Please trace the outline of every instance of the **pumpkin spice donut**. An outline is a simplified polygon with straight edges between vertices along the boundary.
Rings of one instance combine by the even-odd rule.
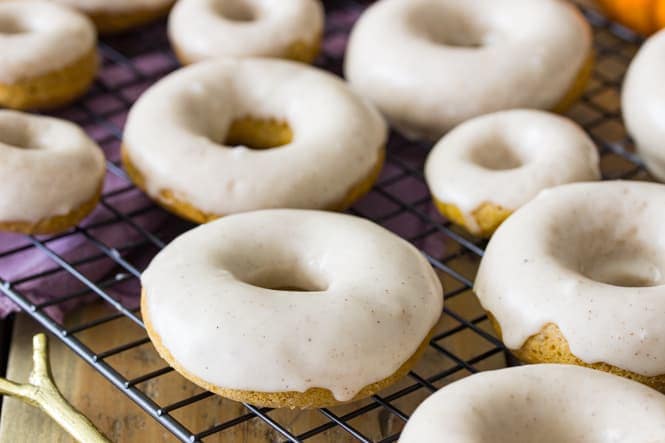
[[[425,167],[426,179],[436,205],[440,212],[451,221],[463,227],[472,234],[481,237],[489,237],[510,214],[533,198],[542,190],[566,183],[600,180],[599,157],[594,143],[579,126],[569,119],[557,115],[535,110],[510,110],[478,117],[461,124],[446,135],[430,152]]]
[[[275,209],[232,215],[200,226],[178,237],[156,256],[141,277],[142,288],[141,311],[150,338],[162,357],[180,373],[205,389],[231,399],[260,406],[302,408],[326,407],[365,398],[395,382],[406,374],[427,346],[431,332],[440,317],[443,304],[442,289],[438,277],[422,254],[409,243],[368,220],[348,215],[320,211]]]
[[[616,181],[570,184],[547,190],[517,211],[500,226],[490,241],[480,265],[475,285],[475,292],[507,347],[521,360],[531,363],[566,363],[587,366],[630,378],[665,392],[665,232],[665,186],[653,183]]]
[[[562,0],[382,0],[369,7],[357,22],[351,34],[345,61],[345,74],[354,89],[375,103],[397,129],[408,137],[436,140],[453,127],[473,117],[506,109],[529,108],[561,112],[573,104],[583,92],[592,71],[592,31],[582,14],[573,6]]]
[[[105,164],[103,152],[79,127],[66,121],[47,117],[35,116],[14,111],[0,110],[0,175],[2,179],[2,191],[0,195],[0,230],[32,234],[50,234],[63,231],[75,225],[93,210],[99,199],[105,174]]]
[[[291,0],[287,2],[276,2],[272,0],[181,0],[176,5],[170,15],[168,32],[171,43],[178,58],[184,65],[215,57],[279,57],[309,63],[313,61],[319,52],[324,26],[324,11],[320,0]]]
[[[665,29],[648,39],[641,48],[629,66],[623,87],[622,98],[622,111],[627,129],[635,141],[638,153],[643,160],[650,173],[660,181],[665,181],[665,88],[663,88],[663,77],[665,73]]]
[[[50,2],[30,0],[26,1],[0,1],[0,53],[2,57],[0,64],[0,106],[19,110],[52,108],[68,103],[86,92],[94,78],[98,67],[98,58],[96,50],[96,33],[94,27],[88,18],[70,9]]]
[[[661,443],[665,434],[665,396],[640,384],[594,370],[567,365],[540,364],[477,373],[446,386],[425,400],[413,413],[401,434],[400,443],[446,442],[451,443],[619,443]]]
[[[122,152],[125,169],[135,183],[157,202],[182,217],[201,223],[229,214],[274,207],[344,210],[370,189],[382,166],[387,132],[385,122],[374,108],[358,97],[338,78],[321,70],[299,63],[274,59],[219,59],[195,64],[169,75],[150,88],[136,103],[129,114],[124,136]]]
[[[166,15],[176,0],[50,0],[79,10],[90,17],[99,31],[105,34],[122,32],[143,25]]]

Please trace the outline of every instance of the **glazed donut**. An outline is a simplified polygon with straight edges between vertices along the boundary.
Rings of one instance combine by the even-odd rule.
[[[513,214],[497,231],[490,241],[480,265],[475,285],[475,291],[482,305],[488,312],[505,344],[522,360],[531,363],[547,362],[577,364],[607,371],[639,381],[665,392],[665,237],[665,186],[651,183],[618,181],[564,185],[544,192]]]
[[[93,80],[98,67],[98,59],[96,51],[96,34],[92,23],[84,16],[61,6],[47,2],[26,0],[27,1],[0,1],[0,51],[2,58],[0,65],[0,106],[17,109],[40,109],[57,107],[71,101],[86,92]]]
[[[95,24],[100,33],[113,33],[125,31],[132,28],[146,24],[167,14],[175,0],[50,0],[78,10],[89,16]]]
[[[66,121],[47,117],[33,116],[14,111],[0,110],[0,175],[2,179],[2,191],[0,195],[0,230],[32,234],[49,234],[63,231],[78,223],[96,206],[102,188],[105,172],[104,156],[101,150],[80,128]]]
[[[478,117],[462,124],[446,135],[432,150],[425,165],[425,175],[436,206],[445,217],[477,236],[489,237],[502,222],[514,211],[537,195],[541,190],[562,184],[580,181],[591,181],[600,179],[598,154],[594,144],[579,126],[566,118],[540,111],[530,110],[510,110]]]
[[[426,347],[431,332],[440,317],[443,301],[440,282],[428,262],[412,245],[372,222],[348,215],[308,210],[265,210],[226,217],[191,230],[178,238],[157,255],[142,276],[142,315],[150,337],[162,357],[185,377],[208,390],[228,398],[261,406],[301,408],[324,407],[367,397],[404,376]]]
[[[559,0],[397,0],[383,0],[370,6],[358,21],[352,32],[345,62],[346,77],[357,91],[373,101],[395,127],[407,136],[436,140],[457,124],[479,115],[512,108],[531,108],[560,111],[566,109],[581,95],[591,74],[592,60],[592,36],[590,26],[573,6]]]
[[[634,139],[639,153],[652,175],[661,181],[665,181],[665,87],[663,83],[663,76],[665,72],[665,30],[650,38],[642,47],[631,63],[627,73],[622,95],[622,103],[624,119],[628,130]]]
[[[168,31],[171,44],[178,58],[184,65],[215,57],[280,57],[308,63],[312,62],[318,54],[323,33],[324,21],[324,10],[319,0],[292,0],[288,2],[276,2],[272,0],[180,0],[170,14]]]
[[[631,443],[660,442],[665,434],[665,397],[656,392],[637,383],[597,371],[568,365],[532,365],[478,373],[446,386],[423,402],[412,415],[401,435],[400,443],[448,442],[455,443],[477,443],[481,442],[508,443],[612,442]]]
[[[198,63],[168,76],[156,84],[139,99],[129,114],[123,142],[124,165],[134,182],[158,202],[175,213],[197,222],[205,222],[228,214],[266,208],[345,209],[370,189],[381,168],[387,132],[386,125],[376,110],[352,93],[341,80],[325,72],[302,64],[274,59],[225,59]]]

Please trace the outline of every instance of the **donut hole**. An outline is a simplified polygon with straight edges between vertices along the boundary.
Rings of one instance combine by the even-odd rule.
[[[657,246],[663,242],[663,234],[641,226],[639,208],[631,208],[635,210],[622,215],[619,209],[597,207],[590,204],[582,208],[572,208],[559,220],[553,220],[554,226],[550,235],[550,248],[554,257],[574,272],[597,282],[619,287],[652,287],[665,285],[665,252]]]
[[[288,122],[270,118],[265,119],[250,117],[242,117],[231,122],[225,138],[223,142],[224,145],[237,147],[242,146],[251,149],[261,150],[279,147],[291,143],[293,139],[293,132]]]
[[[308,269],[294,265],[277,268],[271,268],[263,269],[250,275],[242,279],[245,283],[265,289],[276,290],[302,292],[317,292],[327,290],[328,286],[327,282],[320,276]]]
[[[482,415],[482,419],[474,420],[473,441],[500,443],[554,443],[578,441],[581,431],[573,421],[567,423],[557,418],[558,412],[554,406],[550,409],[533,403],[540,403],[547,404],[548,399],[531,396],[523,397],[516,394],[514,400],[490,401],[494,407],[490,410],[481,406],[476,409],[478,415]]]
[[[0,143],[4,144],[13,148],[25,150],[33,150],[44,149],[38,142],[23,131],[12,130],[9,128],[0,128]],[[8,130],[1,130],[6,129]]]
[[[217,14],[228,20],[238,22],[250,22],[255,21],[258,17],[257,11],[245,0],[224,0],[215,2],[214,7]]]
[[[663,276],[664,263],[660,260],[644,256],[642,250],[638,249],[637,245],[632,246],[613,242],[609,242],[602,247],[596,247],[593,254],[580,264],[580,272],[587,277],[595,281],[621,287],[653,287],[665,284]]]
[[[415,32],[431,42],[439,45],[471,49],[485,47],[489,39],[485,27],[481,25],[475,15],[443,5],[433,5],[429,3],[415,6],[410,10],[409,23]]]
[[[23,21],[19,20],[15,17],[4,16],[0,16],[0,35],[14,35],[23,34],[31,32],[30,28]]]
[[[494,140],[490,142],[479,144],[470,151],[470,158],[473,163],[487,170],[498,171],[512,170],[522,167],[525,163],[524,159],[503,140]]]

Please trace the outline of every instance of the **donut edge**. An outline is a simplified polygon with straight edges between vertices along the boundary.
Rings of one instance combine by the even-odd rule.
[[[596,56],[592,48],[587,56],[570,86],[563,96],[559,101],[551,110],[553,113],[563,114],[578,102],[585,92],[592,79],[594,69],[596,62]]]
[[[133,183],[154,201],[168,211],[184,219],[201,224],[220,218],[227,214],[216,214],[203,211],[188,202],[177,197],[175,192],[169,189],[163,189],[159,191],[159,195],[155,196],[148,192],[145,177],[141,170],[133,164],[125,144],[121,148],[121,158],[124,169]],[[360,181],[353,185],[346,192],[343,198],[333,204],[327,205],[322,208],[309,208],[312,209],[320,209],[332,211],[343,211],[349,208],[358,200],[370,191],[382,171],[386,155],[385,144],[379,146],[378,158],[375,164]]]
[[[321,51],[323,40],[323,34],[319,33],[312,41],[296,40],[292,42],[279,54],[268,57],[271,58],[276,58],[289,60],[306,64],[312,64],[318,56]],[[170,45],[177,59],[181,65],[185,66],[209,59],[220,58],[223,56],[213,56],[199,59],[187,56],[187,51],[183,51],[182,49],[173,38],[169,36]],[[246,57],[259,57],[258,53],[257,55],[249,55]]]
[[[443,202],[436,197],[432,197],[434,203],[440,214],[453,223],[461,227],[471,234],[481,238],[489,238],[498,228],[514,211],[495,204],[491,202],[487,202],[483,203],[470,214],[479,229],[476,229],[470,226],[463,213],[456,205]]]
[[[47,235],[60,233],[76,225],[90,214],[96,207],[101,197],[104,180],[103,178],[92,198],[86,201],[81,205],[66,214],[49,217],[36,222],[18,221],[0,221],[0,231],[19,233],[30,235]]]
[[[18,110],[47,110],[59,107],[72,102],[87,92],[94,80],[98,70],[100,61],[94,44],[87,53],[72,63],[61,68],[39,76],[26,78],[13,83],[0,83],[0,106]]]
[[[121,33],[157,20],[167,15],[175,3],[175,0],[171,0],[164,5],[154,8],[147,8],[143,7],[134,10],[118,12],[88,11],[84,12],[93,22],[99,33],[105,35]]]
[[[609,373],[629,379],[643,384],[665,394],[665,374],[653,376],[647,376],[617,367],[604,362],[587,363],[572,354],[567,340],[557,325],[553,323],[548,323],[542,327],[540,331],[527,339],[520,349],[513,349],[509,350],[521,361],[529,364],[554,363],[576,365]],[[492,313],[487,312],[489,320],[498,336],[502,341],[502,330],[499,323]]]
[[[434,333],[436,326],[430,331],[412,356],[393,374],[379,381],[363,387],[350,401],[337,401],[331,391],[324,388],[311,388],[304,392],[289,391],[281,392],[266,392],[229,389],[214,385],[190,373],[182,367],[163,344],[159,335],[153,327],[148,313],[146,289],[142,287],[140,307],[143,321],[150,340],[160,356],[175,370],[190,381],[206,390],[233,401],[243,402],[262,407],[301,409],[310,409],[336,406],[362,400],[395,383],[406,375],[417,362],[426,350]]]

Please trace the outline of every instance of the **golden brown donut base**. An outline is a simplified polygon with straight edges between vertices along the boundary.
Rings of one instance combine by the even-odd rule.
[[[114,12],[84,11],[94,23],[100,34],[108,34],[119,33],[149,23],[167,15],[175,1],[175,0],[165,6],[153,9],[139,9],[132,11]]]
[[[312,42],[300,41],[295,41],[288,46],[284,53],[278,55],[277,58],[281,58],[309,64],[315,60],[320,51],[322,39],[322,35],[318,35]],[[171,45],[176,56],[182,65],[187,65],[197,62],[191,59],[172,40]]]
[[[0,107],[4,107],[19,110],[51,109],[67,104],[85,93],[92,83],[97,72],[99,62],[96,48],[93,47],[87,54],[71,64],[62,68],[36,77],[28,78],[9,84],[0,83]]]
[[[293,139],[293,133],[289,124],[284,121],[273,119],[257,119],[250,117],[245,117],[234,120],[230,126],[224,144],[231,146],[245,145],[253,149],[267,149],[274,148],[291,143]]]
[[[270,147],[283,145],[289,143],[292,138],[292,133],[288,123],[267,119],[257,119],[250,117],[245,117],[234,121],[230,128],[225,142],[238,145],[241,141],[246,145],[259,149],[265,149]],[[226,214],[218,214],[210,213],[200,210],[190,203],[176,196],[172,190],[166,189],[161,191],[155,201],[169,211],[181,217],[197,223],[205,223],[219,218]],[[369,191],[380,174],[385,158],[385,149],[381,146],[381,154],[376,164],[365,178],[350,188],[344,197],[339,201],[320,209],[335,211],[342,211],[348,208]],[[146,181],[144,175],[133,163],[124,145],[121,152],[123,167],[134,184],[147,194]]]
[[[468,223],[461,210],[455,205],[445,202],[440,201],[434,197],[433,198],[435,205],[441,214],[455,224],[462,227],[470,233],[476,236],[484,238],[489,238],[501,224],[514,212],[491,202],[486,202],[473,211],[472,215],[479,229],[478,233],[468,225]],[[561,113],[565,112],[570,107],[577,102],[584,92],[593,72],[594,56],[590,55],[580,71],[573,84],[565,96],[553,109],[554,112]]]
[[[569,89],[562,99],[551,110],[556,113],[564,113],[577,102],[584,93],[592,77],[595,59],[593,52],[587,58]]]
[[[266,392],[239,390],[224,388],[211,384],[192,374],[182,367],[163,344],[160,337],[156,332],[153,327],[148,314],[145,289],[142,289],[141,306],[142,317],[151,341],[161,357],[180,374],[202,388],[221,396],[235,401],[244,402],[261,407],[301,409],[308,409],[334,406],[364,399],[393,384],[406,375],[426,350],[433,332],[432,330],[416,351],[395,373],[384,379],[366,386],[350,401],[342,402],[336,400],[330,390],[322,388],[311,388],[304,392],[289,391],[285,392]]]
[[[524,362],[533,364],[542,363],[556,363],[577,365],[610,373],[642,383],[665,394],[665,374],[654,376],[647,376],[619,368],[603,362],[587,363],[576,357],[570,350],[568,342],[556,324],[548,323],[539,332],[528,339],[520,349],[510,351],[519,359]],[[488,313],[489,320],[501,340],[502,334],[500,325],[492,314]]]
[[[0,231],[6,231],[26,234],[29,235],[37,235],[54,234],[62,232],[76,225],[88,215],[89,215],[96,206],[100,198],[102,186],[100,185],[93,198],[87,201],[77,208],[70,212],[64,215],[60,215],[44,219],[37,222],[17,221],[0,221]]]
[[[444,203],[433,197],[435,205],[441,214],[453,223],[462,227],[474,235],[484,238],[489,238],[503,221],[511,215],[512,211],[490,203],[484,203],[471,214],[475,221],[479,231],[477,232],[471,228],[463,214],[457,206]]]

